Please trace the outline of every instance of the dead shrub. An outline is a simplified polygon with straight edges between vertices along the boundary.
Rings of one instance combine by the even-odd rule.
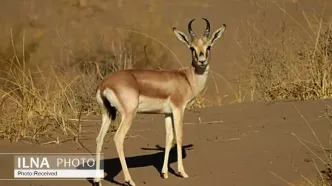
[[[0,79],[3,85],[0,88],[0,137],[16,141],[23,139],[27,139],[34,142],[36,141],[50,139],[58,141],[62,137],[76,139],[80,132],[81,128],[80,124],[72,120],[78,120],[81,115],[99,114],[99,109],[95,101],[95,91],[102,78],[111,72],[132,67],[133,63],[131,53],[120,45],[113,45],[107,50],[100,49],[87,53],[78,54],[69,58],[65,61],[55,65],[50,64],[47,68],[42,69],[35,63],[23,58],[19,58],[20,54],[16,51],[14,43],[13,46],[15,52],[13,56],[6,58],[2,57],[1,63],[3,70]]]
[[[332,59],[331,51],[332,45],[332,21],[317,23],[322,25],[318,29],[312,30],[313,35],[307,35],[308,38],[304,41],[297,38],[296,34],[286,30],[283,23],[280,29],[274,36],[275,40],[271,41],[261,37],[251,35],[248,43],[250,48],[249,55],[250,60],[249,70],[251,78],[250,83],[251,89],[256,91],[265,101],[292,99],[299,100],[313,100],[317,99],[328,98],[332,96],[332,75],[331,77]]]

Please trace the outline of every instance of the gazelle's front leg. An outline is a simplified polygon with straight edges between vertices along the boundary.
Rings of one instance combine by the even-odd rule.
[[[183,131],[183,121],[184,109],[174,109],[173,112],[173,116],[175,133],[177,146],[177,153],[178,167],[178,171],[180,175],[184,178],[190,177],[186,174],[186,173],[184,169],[182,158],[182,149]]]
[[[168,166],[169,154],[172,144],[174,138],[173,131],[173,126],[172,115],[170,114],[166,114],[165,117],[165,125],[166,137],[165,150],[164,161],[161,173],[161,175],[164,179],[168,178]]]

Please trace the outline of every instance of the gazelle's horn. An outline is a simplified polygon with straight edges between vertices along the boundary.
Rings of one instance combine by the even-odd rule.
[[[195,38],[195,34],[192,28],[192,22],[196,19],[192,19],[188,24],[188,30],[192,40],[193,39]]]
[[[201,18],[204,20],[205,20],[206,24],[206,28],[204,33],[204,37],[209,37],[210,31],[210,25],[209,21],[205,18]]]

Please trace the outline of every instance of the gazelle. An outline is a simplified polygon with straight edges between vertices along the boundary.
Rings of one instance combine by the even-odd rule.
[[[184,178],[188,177],[183,165],[182,158],[183,119],[186,106],[193,101],[196,96],[204,89],[208,76],[210,53],[211,48],[214,44],[222,35],[226,28],[225,23],[210,36],[210,24],[207,19],[202,18],[206,23],[206,28],[202,37],[196,37],[191,25],[195,19],[191,20],[188,25],[188,29],[190,36],[190,41],[186,34],[178,30],[174,27],[173,31],[176,37],[189,48],[192,56],[192,61],[189,67],[173,70],[164,71],[131,69],[113,72],[104,79],[97,90],[96,97],[97,101],[100,106],[102,115],[102,125],[98,136],[96,139],[97,144],[96,151],[96,169],[100,169],[100,155],[105,134],[106,134],[110,125],[111,121],[115,119],[117,110],[121,116],[121,122],[115,135],[114,140],[124,176],[125,182],[132,186],[135,186],[128,169],[125,158],[124,151],[124,140],[134,118],[137,113],[150,113],[165,114],[165,119],[166,141],[165,148],[164,161],[161,173],[162,178],[168,178],[168,164],[169,154],[175,133],[177,148],[178,173]],[[100,185],[100,178],[94,178],[95,185]]]

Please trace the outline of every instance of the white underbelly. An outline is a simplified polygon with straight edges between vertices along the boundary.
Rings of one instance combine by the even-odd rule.
[[[171,113],[171,111],[169,99],[150,98],[149,97],[141,96],[139,98],[139,102],[138,111],[136,112],[143,113]]]

